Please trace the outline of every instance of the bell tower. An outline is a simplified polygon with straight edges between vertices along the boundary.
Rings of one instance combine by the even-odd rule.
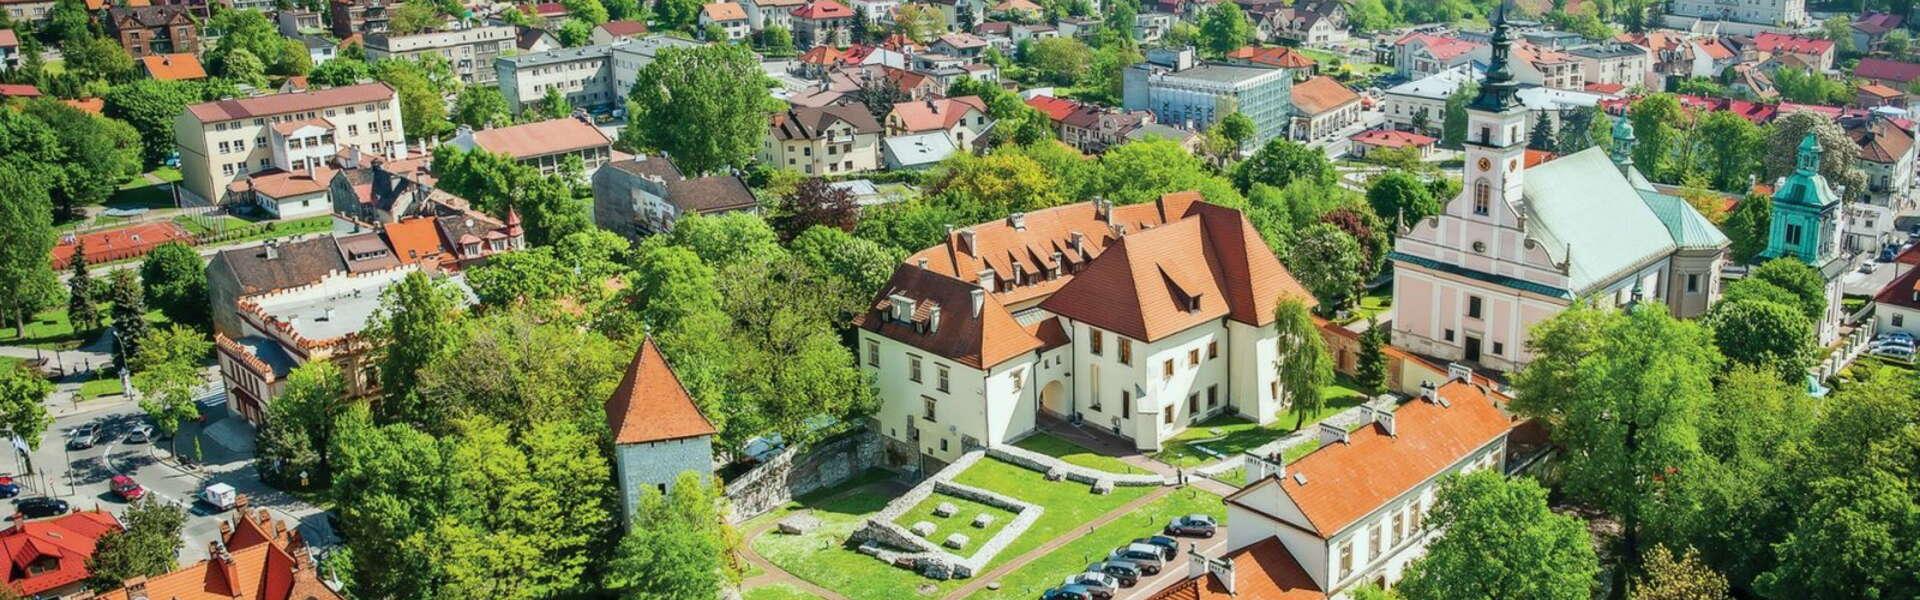
[[[1467,129],[1465,142],[1465,180],[1462,193],[1468,198],[1466,218],[1491,221],[1511,226],[1516,223],[1505,223],[1506,215],[1518,213],[1518,205],[1522,200],[1522,187],[1528,129],[1526,125],[1527,112],[1516,96],[1519,86],[1510,69],[1509,58],[1514,37],[1506,18],[1507,8],[1504,2],[1496,9],[1491,46],[1491,62],[1478,94],[1467,106]],[[1515,210],[1502,210],[1503,205]]]

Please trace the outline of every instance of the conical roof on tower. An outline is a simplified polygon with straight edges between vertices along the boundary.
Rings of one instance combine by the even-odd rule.
[[[604,406],[615,444],[637,444],[713,435],[718,431],[701,412],[653,340],[649,335],[644,340],[621,383]]]

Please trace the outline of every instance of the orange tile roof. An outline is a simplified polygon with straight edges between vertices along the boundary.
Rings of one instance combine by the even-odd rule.
[[[321,582],[308,550],[299,535],[261,509],[256,513],[241,508],[232,523],[221,522],[222,544],[212,547],[214,557],[158,576],[127,580],[124,588],[103,592],[95,600],[126,600],[142,598],[173,600],[341,600],[340,596]]]
[[[9,48],[19,46],[17,35],[12,29],[0,29],[0,47],[4,47]]]
[[[799,59],[803,64],[824,65],[831,65],[839,62],[845,54],[843,50],[830,46],[818,46],[804,53]]]
[[[897,266],[889,282],[881,290],[870,309],[855,319],[855,325],[971,367],[984,370],[1042,346],[1043,342],[1019,323],[1003,304],[989,299],[978,285],[909,263]],[[912,302],[911,315],[904,321],[893,313],[893,300],[896,295]],[[973,305],[974,291],[982,291],[982,303],[976,316]]]
[[[1351,433],[1347,443],[1330,443],[1285,466],[1286,478],[1268,477],[1227,498],[1227,502],[1271,515],[1279,514],[1275,508],[1250,505],[1241,499],[1249,490],[1278,484],[1308,522],[1304,524],[1323,538],[1329,538],[1425,482],[1453,467],[1462,459],[1505,435],[1514,424],[1493,402],[1496,396],[1478,385],[1455,380],[1440,386],[1436,393],[1447,405],[1417,399],[1404,403],[1394,411],[1396,435],[1389,435],[1381,425],[1367,426]]]
[[[1292,102],[1302,112],[1308,115],[1317,115],[1335,110],[1350,103],[1358,101],[1359,95],[1330,77],[1324,76],[1315,76],[1292,86]]]
[[[1859,91],[1878,98],[1896,98],[1905,95],[1900,91],[1887,86],[1871,82],[1862,83],[1858,88]]]
[[[1151,596],[1148,600],[1324,600],[1326,595],[1277,537],[1269,537],[1229,553],[1224,558],[1233,564],[1234,588],[1232,592],[1212,573],[1181,581]]]
[[[612,140],[599,128],[580,119],[564,117],[556,119],[476,131],[472,135],[475,145],[489,152],[505,154],[518,160],[611,145]]]
[[[1416,133],[1381,129],[1372,129],[1354,135],[1350,137],[1352,141],[1378,147],[1400,148],[1421,147],[1433,145],[1439,141],[1435,138]]]
[[[605,405],[609,426],[616,444],[635,444],[714,435],[717,431],[696,405],[653,340],[648,336],[644,340],[625,376]]]
[[[63,103],[89,113],[97,115],[103,114],[104,108],[104,98],[90,98],[72,99],[62,100]]]
[[[850,8],[834,0],[814,0],[792,10],[792,16],[799,19],[818,20],[853,17],[854,13]]]
[[[438,263],[444,251],[438,230],[435,224],[436,217],[417,217],[398,220],[400,221],[386,225],[385,231],[389,244],[393,249],[395,257],[405,263]]]
[[[747,17],[742,6],[734,2],[716,2],[702,5],[702,14],[711,21],[720,22],[739,20],[745,20]]]
[[[1283,68],[1305,69],[1314,66],[1316,62],[1302,53],[1284,46],[1266,47],[1245,46],[1227,53],[1226,57],[1261,65]]]
[[[984,102],[977,96],[958,97],[905,102],[894,104],[891,114],[907,132],[919,132],[935,130],[949,130],[958,124],[969,112],[976,111],[983,114],[987,111]]]
[[[276,169],[252,174],[247,179],[234,182],[228,185],[230,190],[245,190],[250,184],[254,191],[269,198],[284,199],[295,196],[323,192],[327,190],[333,173],[330,169],[322,168],[310,171],[305,170],[290,172]]]
[[[97,510],[72,513],[49,519],[35,520],[19,519],[8,529],[0,530],[0,551],[7,561],[6,569],[0,572],[0,580],[21,596],[29,597],[77,583],[90,577],[86,564],[91,557],[98,539],[107,532],[121,528],[118,522],[110,513]],[[48,560],[53,561],[51,569],[33,572],[29,569]]]
[[[144,56],[140,59],[145,71],[152,79],[166,81],[176,81],[204,79],[208,74],[198,59],[191,53],[176,53],[172,54],[159,54]]]

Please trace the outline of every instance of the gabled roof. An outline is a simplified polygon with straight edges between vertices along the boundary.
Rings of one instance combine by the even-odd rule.
[[[1251,46],[1244,46],[1227,53],[1226,58],[1245,61],[1255,64],[1280,68],[1307,69],[1317,64],[1313,59],[1294,49],[1282,46],[1263,47]]]
[[[1277,537],[1268,537],[1221,557],[1231,562],[1234,585],[1231,590],[1213,572],[1177,582],[1151,596],[1147,600],[1324,600],[1327,596]]]
[[[854,17],[853,11],[846,6],[834,0],[814,0],[793,9],[791,13],[794,18],[813,20],[845,18]]]
[[[614,37],[620,37],[644,34],[648,31],[646,22],[634,20],[621,20],[619,21],[610,21],[602,24],[597,27]]]
[[[989,297],[978,285],[932,271],[910,262],[898,266],[869,309],[854,319],[856,326],[976,369],[989,369],[1007,360],[1041,347],[1043,342],[1021,325],[1001,303]],[[895,314],[894,297],[899,297],[912,302],[908,315]],[[976,312],[974,301],[976,291],[980,294],[981,303]]]
[[[1602,149],[1592,148],[1545,163],[1527,172],[1523,184],[1529,234],[1539,240],[1555,262],[1569,262],[1569,290],[1576,295],[1585,293],[1592,286],[1610,282],[1625,272],[1671,252],[1676,246],[1662,223]],[[1608,223],[1609,227],[1594,227],[1593,223]]]
[[[1854,70],[1854,76],[1870,79],[1888,81],[1896,81],[1904,84],[1920,77],[1920,64],[1877,58],[1868,57],[1860,59]]]
[[[1641,190],[1640,194],[1648,206],[1666,227],[1677,247],[1685,249],[1693,248],[1700,249],[1723,248],[1730,246],[1730,240],[1709,220],[1681,198],[1656,191]]]
[[[621,382],[604,406],[615,444],[638,444],[713,435],[718,432],[699,409],[651,337],[647,335]]]
[[[403,219],[385,226],[384,232],[397,260],[408,264],[424,263],[437,265],[445,250],[435,223],[436,217],[416,217]]]
[[[783,113],[774,115],[771,126],[774,137],[778,140],[810,140],[822,136],[826,129],[837,123],[846,123],[857,134],[872,134],[881,132],[881,125],[864,106],[852,105],[837,105],[814,108],[794,107]]]
[[[612,140],[601,129],[579,118],[563,117],[561,118],[477,131],[472,132],[473,142],[477,147],[493,153],[505,154],[517,160],[570,152],[612,145]]]
[[[10,29],[0,29],[0,47],[17,47],[19,43],[16,33]]]
[[[1831,51],[1834,47],[1834,42],[1830,40],[1788,35],[1770,32],[1761,32],[1753,38],[1755,48],[1762,52],[1776,53],[1821,54]]]
[[[265,244],[221,251],[213,260],[225,264],[240,285],[240,295],[248,295],[306,285],[319,280],[330,273],[345,273],[348,267],[333,236],[319,236],[311,239],[278,244],[270,259]]]
[[[742,6],[735,2],[715,2],[702,5],[702,15],[710,21],[721,22],[745,20],[747,17]]]
[[[1422,33],[1411,33],[1401,38],[1395,42],[1396,47],[1411,44],[1422,44],[1428,53],[1438,60],[1447,61],[1471,53],[1479,44],[1456,38]]]
[[[1388,129],[1370,129],[1349,137],[1352,141],[1378,147],[1401,148],[1413,148],[1434,145],[1438,140],[1432,137],[1412,132],[1406,132]]]
[[[1070,114],[1080,107],[1080,103],[1067,99],[1050,96],[1035,96],[1026,99],[1025,103],[1047,115],[1049,119],[1055,122],[1061,122]]]
[[[1291,86],[1292,102],[1301,113],[1310,116],[1326,113],[1360,100],[1360,96],[1329,76],[1315,76]]]
[[[340,596],[322,583],[309,550],[298,534],[267,514],[265,508],[253,513],[243,509],[232,524],[221,522],[223,544],[212,547],[212,557],[168,573],[126,582],[129,587],[103,592],[95,600],[136,600],[142,598],[173,600],[340,600]]]
[[[1897,14],[1885,12],[1874,12],[1861,16],[1851,24],[1853,29],[1871,35],[1878,35],[1886,33],[1900,26],[1904,18]]]
[[[20,596],[31,597],[85,580],[90,576],[86,563],[92,555],[99,538],[110,531],[121,529],[119,522],[109,513],[97,510],[76,512],[49,519],[37,520],[20,519],[7,529],[0,531],[0,551],[7,561],[6,569],[0,572],[0,580]],[[46,570],[32,572],[36,565]]]
[[[969,112],[986,113],[985,103],[978,96],[962,96],[957,97],[904,102],[895,104],[890,115],[908,132],[920,132],[934,130],[949,130],[960,123]]]
[[[201,122],[208,122],[269,116],[288,113],[309,111],[329,107],[390,100],[395,96],[394,90],[385,84],[377,82],[302,92],[207,102],[190,106],[186,110]]]
[[[1887,164],[1897,163],[1912,151],[1915,141],[1913,133],[1884,117],[1865,116],[1841,119],[1849,136],[1860,148],[1859,159],[1872,162]]]
[[[939,36],[935,43],[943,43],[957,49],[981,48],[990,45],[987,40],[965,32],[954,32]]]
[[[1324,539],[1330,538],[1418,486],[1458,466],[1467,456],[1506,435],[1513,423],[1494,403],[1498,395],[1478,385],[1455,379],[1440,386],[1434,393],[1447,404],[1421,399],[1410,400],[1393,410],[1394,433],[1390,435],[1382,424],[1365,425],[1349,434],[1347,443],[1331,442],[1285,466],[1285,478],[1269,476],[1227,497],[1226,502],[1278,518],[1278,507],[1257,506],[1248,501],[1249,491],[1277,485],[1308,523],[1302,524]]]

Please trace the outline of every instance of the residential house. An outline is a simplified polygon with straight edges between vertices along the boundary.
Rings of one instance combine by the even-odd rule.
[[[10,29],[0,29],[0,69],[13,69],[18,67],[21,59],[20,43],[16,33]]]
[[[1896,89],[1907,90],[1915,79],[1920,79],[1920,64],[1881,58],[1866,57],[1860,59],[1853,72],[1853,76]]]
[[[316,67],[326,63],[337,56],[340,48],[338,43],[326,35],[304,33],[295,35],[289,37],[299,42],[306,48],[310,62]]]
[[[218,598],[234,600],[345,600],[343,596],[328,585],[318,566],[314,554],[297,529],[273,517],[266,508],[251,508],[243,499],[238,503],[232,521],[219,521],[219,538],[208,543],[208,559],[159,575],[128,579],[121,588],[97,593],[78,600],[138,600],[142,598]]]
[[[1388,129],[1369,129],[1349,137],[1353,155],[1358,158],[1364,158],[1375,149],[1411,150],[1417,158],[1427,159],[1437,142],[1437,138],[1407,131]]]
[[[1851,35],[1853,47],[1863,52],[1876,50],[1887,34],[1901,27],[1904,23],[1904,17],[1898,14],[1887,12],[1868,12],[1857,17],[1851,25]]]
[[[1482,76],[1469,65],[1444,70],[1425,77],[1388,88],[1383,94],[1382,111],[1388,124],[1396,130],[1438,135],[1443,124],[1446,100],[1469,84],[1480,80]]]
[[[330,26],[334,36],[343,39],[357,34],[362,35],[385,34],[388,30],[388,24],[391,18],[392,0],[332,0],[329,14]]]
[[[328,198],[328,190],[332,176],[332,169],[301,165],[291,172],[274,169],[243,176],[228,185],[227,201],[229,206],[249,208],[272,219],[289,220],[329,214],[333,206]],[[309,134],[316,135],[327,135],[327,131],[315,127]]]
[[[326,30],[326,24],[321,13],[316,11],[294,8],[285,10],[279,10],[274,13],[274,19],[277,29],[282,35],[291,37],[305,33],[318,33]]]
[[[529,26],[515,26],[515,47],[521,52],[543,52],[558,49],[563,47],[556,36],[548,30]]]
[[[931,0],[932,5],[941,11],[946,20],[948,31],[964,31],[975,25],[985,21],[988,14],[989,4],[984,0]]]
[[[182,53],[150,54],[137,59],[141,71],[150,79],[165,81],[191,81],[204,79],[209,75],[193,53]]]
[[[1672,0],[1666,8],[1666,13],[1673,16],[1694,18],[1712,21],[1728,21],[1783,28],[1799,28],[1811,24],[1806,8],[1806,0],[1750,0],[1738,3],[1721,0]]]
[[[612,44],[619,41],[631,40],[647,34],[648,30],[647,25],[644,21],[632,20],[622,20],[618,21],[611,21],[595,26],[590,37],[591,44]]]
[[[187,53],[194,54],[199,52],[198,26],[184,6],[162,6],[117,7],[108,10],[102,24],[107,35],[119,43],[135,59],[155,54]]]
[[[1135,16],[1135,39],[1145,44],[1157,43],[1171,31],[1174,24],[1183,21],[1179,15],[1171,13],[1155,11],[1144,11]]]
[[[206,102],[187,107],[173,123],[183,179],[180,189],[208,202],[222,202],[228,184],[246,173],[275,169],[294,172],[297,163],[311,169],[346,147],[363,153],[399,156],[405,151],[405,132],[396,92],[384,83],[368,83],[309,91]],[[295,123],[313,127],[294,127]]]
[[[1031,0],[1000,0],[989,8],[986,14],[996,17],[1002,17],[1024,22],[1042,20],[1045,16],[1045,9]]]
[[[1036,96],[1025,100],[1027,104],[1047,115],[1056,126],[1061,141],[1083,152],[1098,154],[1112,146],[1124,143],[1130,139],[1129,134],[1155,121],[1152,113],[1144,110],[1125,111],[1104,106],[1048,96]]]
[[[929,47],[929,51],[934,53],[971,60],[979,60],[990,45],[988,41],[970,33],[962,32],[955,32],[939,36]]]
[[[1393,45],[1393,62],[1397,76],[1410,80],[1421,79],[1439,72],[1470,64],[1475,58],[1475,52],[1480,45],[1457,38],[1423,33],[1411,33],[1396,40]]]
[[[1314,76],[1291,86],[1291,99],[1296,113],[1291,127],[1293,139],[1310,142],[1321,142],[1341,134],[1344,129],[1360,122],[1361,100],[1359,95],[1328,76]]]
[[[613,88],[609,91],[623,98],[632,89],[640,70],[652,62],[660,51],[667,48],[692,48],[702,46],[701,42],[673,37],[660,34],[647,34],[622,43],[613,44]]]
[[[1647,50],[1650,67],[1645,86],[1651,89],[1664,89],[1670,79],[1683,79],[1695,77],[1716,78],[1724,70],[1737,62],[1738,55],[1714,37],[1697,37],[1670,31],[1652,31],[1644,33],[1622,33],[1614,39]]]
[[[876,169],[880,167],[879,147],[884,128],[864,107],[856,104],[814,108],[794,107],[773,116],[768,136],[759,154],[759,161],[776,167],[796,170],[808,175],[819,176],[862,172]]]
[[[1859,147],[1857,166],[1866,175],[1867,183],[1864,195],[1847,205],[1845,249],[1849,251],[1877,251],[1883,244],[1905,241],[1904,233],[1896,230],[1895,220],[1898,215],[1910,212],[1915,208],[1913,196],[1916,160],[1915,123],[1907,118],[1879,112],[1845,116],[1837,120]]]
[[[37,24],[50,19],[53,8],[55,4],[54,0],[0,0],[0,8],[5,11],[9,22]]]
[[[652,338],[646,336],[621,382],[605,404],[606,417],[613,441],[615,475],[620,491],[624,522],[632,524],[644,489],[666,494],[682,473],[693,472],[705,483],[713,476],[713,440],[718,431],[702,413]]]
[[[497,84],[512,111],[519,112],[530,106],[543,105],[549,94],[557,90],[570,106],[592,112],[603,112],[624,106],[626,90],[616,90],[613,81],[613,44],[595,44],[585,46],[511,55],[498,56],[493,62]]]
[[[738,174],[726,174],[686,177],[668,157],[640,155],[630,159],[615,161],[594,173],[592,180],[594,221],[600,227],[636,241],[646,235],[669,231],[675,222],[688,215],[712,215],[738,211],[758,212],[758,201]]]
[[[748,15],[751,29],[757,33],[771,27],[779,27],[793,32],[792,11],[804,5],[807,0],[739,0]]]
[[[1528,339],[1532,326],[1587,298],[1609,307],[1660,299],[1678,317],[1701,315],[1719,294],[1719,275],[1730,241],[1683,200],[1657,191],[1632,166],[1633,134],[1624,119],[1616,123],[1612,161],[1602,149],[1593,148],[1530,167],[1525,159],[1529,112],[1518,96],[1519,86],[1507,64],[1512,33],[1502,18],[1496,24],[1489,75],[1468,107],[1465,189],[1446,203],[1441,213],[1404,226],[1390,257],[1395,267],[1392,343],[1411,352],[1503,371],[1518,370],[1534,358]]]
[[[1754,36],[1752,47],[1759,52],[1777,56],[1788,55],[1797,57],[1800,63],[1818,73],[1824,73],[1833,70],[1836,44],[1830,40],[1767,32],[1763,32]]]
[[[1766,102],[1778,101],[1779,93],[1770,73],[1762,66],[1751,63],[1741,63],[1733,66],[1726,73],[1728,90],[1736,94]]]
[[[458,29],[439,31],[430,31],[398,36],[386,32],[365,35],[365,50],[367,58],[375,61],[386,58],[415,59],[424,55],[437,55],[448,60],[455,74],[466,84],[493,84],[497,78],[493,59],[514,50],[517,33],[515,27],[500,25],[481,25]]]
[[[1286,137],[1293,111],[1291,99],[1292,78],[1287,70],[1196,62],[1192,47],[1178,50],[1154,49],[1147,51],[1146,62],[1130,66],[1123,71],[1123,107],[1129,110],[1149,110],[1155,115],[1158,122],[1196,130],[1205,129],[1227,114],[1216,112],[1223,106],[1230,106],[1253,121],[1256,133],[1249,143],[1257,147],[1272,139]]]
[[[562,2],[541,2],[522,8],[540,24],[542,29],[556,30],[567,21],[570,16],[570,10]]]
[[[1186,578],[1150,597],[1154,600],[1256,598],[1307,600],[1344,598],[1361,585],[1391,586],[1403,578],[1408,565],[1422,557],[1439,530],[1424,524],[1446,475],[1488,470],[1504,473],[1511,421],[1499,405],[1507,400],[1497,392],[1457,376],[1397,406],[1363,408],[1366,419],[1355,431],[1322,422],[1317,431],[1320,447],[1289,463],[1278,456],[1246,456],[1248,484],[1227,498],[1226,543],[1219,558],[1190,551]]]
[[[1238,211],[1206,203],[1194,192],[1181,192],[1147,203],[1117,207],[1099,200],[1022,213],[952,231],[939,244],[909,256],[856,321],[859,367],[877,383],[880,402],[873,426],[897,449],[947,462],[969,449],[1001,445],[1033,430],[1040,412],[1082,422],[1142,451],[1155,451],[1196,422],[1229,413],[1262,423],[1273,421],[1295,390],[1284,390],[1269,368],[1281,343],[1271,326],[1276,304],[1286,298],[1313,302]]]
[[[987,115],[985,103],[977,95],[896,103],[883,120],[888,137],[927,133],[938,133],[947,138],[951,147],[963,152],[972,152],[979,140],[993,125]]]
[[[900,0],[851,0],[848,4],[855,13],[868,19],[869,24],[888,25],[893,23],[895,12],[900,5]]]
[[[1873,299],[1874,333],[1903,332],[1912,335],[1920,334],[1920,268],[1915,268],[1920,262],[1920,249],[1910,247],[1895,258],[1894,263],[1896,274],[1891,281],[1877,292]]]
[[[1291,5],[1274,12],[1272,36],[1310,47],[1327,47],[1347,41],[1350,37],[1348,27],[1348,15],[1345,3],[1338,0],[1298,0]]]
[[[121,523],[111,513],[97,509],[70,513],[47,519],[28,520],[22,515],[15,514],[12,524],[0,532],[0,549],[6,553],[7,562],[5,571],[0,573],[0,579],[14,596],[22,598],[64,598],[84,591],[91,573],[88,567],[100,538],[110,532],[123,530]]]
[[[568,157],[579,157],[584,167],[584,176],[588,176],[613,158],[612,139],[602,130],[584,118],[564,117],[555,119],[476,131],[464,125],[457,130],[449,145],[469,151],[478,149],[497,154],[504,154],[521,163],[538,168],[542,174],[550,175],[560,172]]]
[[[1907,105],[1907,96],[1903,91],[1873,82],[1863,82],[1857,87],[1855,105],[1861,108],[1870,109],[1885,106],[1905,109]]]
[[[1575,90],[1584,89],[1586,82],[1582,68],[1582,63],[1567,53],[1516,40],[1510,50],[1509,66],[1516,80],[1521,83],[1558,89]],[[1475,60],[1484,64],[1491,64],[1491,45],[1477,45],[1473,52]]]
[[[1587,84],[1611,84],[1625,88],[1644,87],[1651,64],[1646,49],[1616,41],[1573,48],[1565,51],[1578,65],[1582,80]]]
[[[698,24],[703,34],[710,28],[717,27],[724,35],[724,41],[739,41],[747,39],[750,33],[749,21],[744,10],[740,4],[735,2],[716,2],[703,5]]]

